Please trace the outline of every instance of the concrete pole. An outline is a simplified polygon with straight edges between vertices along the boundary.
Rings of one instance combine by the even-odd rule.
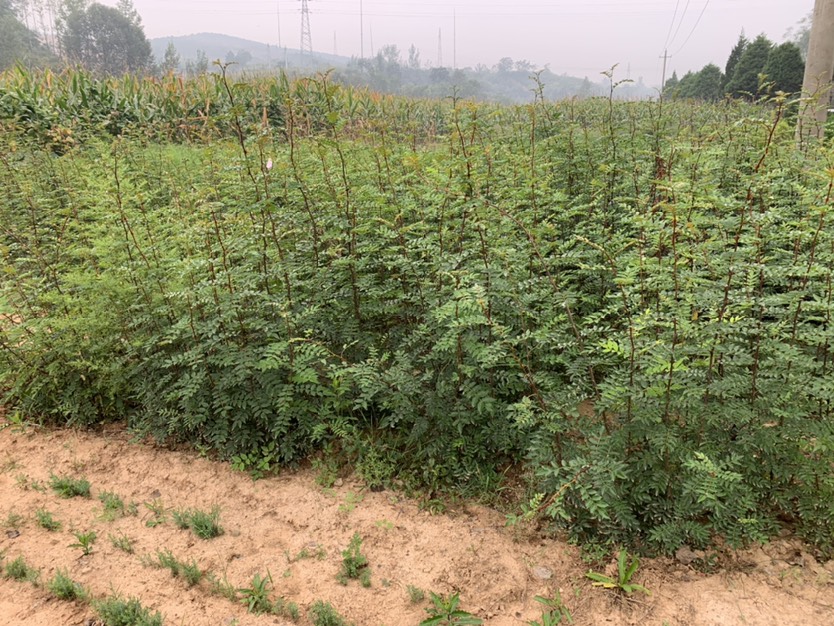
[[[832,79],[834,75],[834,0],[816,0],[813,14],[808,55],[806,61],[802,93],[804,100],[801,105],[797,131],[798,142],[802,145],[808,141],[820,140],[824,139],[827,114],[831,99]]]

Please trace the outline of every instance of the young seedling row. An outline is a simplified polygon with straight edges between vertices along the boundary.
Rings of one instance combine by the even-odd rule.
[[[834,226],[831,215],[834,169],[828,143],[796,143],[797,100],[779,92],[752,103],[618,102],[612,69],[610,97],[547,103],[538,94],[529,105],[508,107],[462,100],[418,101],[383,96],[334,84],[329,75],[293,80],[285,76],[234,81],[224,73],[197,79],[99,79],[80,71],[30,73],[18,69],[0,76],[0,390],[13,418],[80,427],[122,420],[138,435],[195,446],[259,477],[308,460],[354,469],[372,490],[394,488],[424,494],[427,507],[439,507],[447,495],[494,497],[513,475],[526,485],[518,522],[552,525],[584,545],[657,554],[766,541],[788,527],[823,557],[834,552],[834,323]],[[198,536],[219,532],[217,511],[169,510],[150,500],[148,523],[182,525]],[[50,484],[67,497],[84,496],[84,487],[54,476]],[[272,576],[262,570],[247,596],[256,607]],[[95,553],[100,539],[73,528],[80,551]],[[343,576],[366,575],[356,546]],[[38,520],[45,529],[62,520],[48,507]],[[173,571],[183,578],[188,556],[173,555]]]
[[[279,594],[271,572],[256,573],[250,582],[238,587],[230,583],[225,576],[201,567],[195,560],[175,555],[171,550],[159,548],[154,554],[134,554],[133,541],[123,533],[118,535],[110,533],[108,537],[112,546],[133,557],[145,567],[166,570],[187,588],[197,588],[208,595],[222,597],[254,614],[272,614],[297,622],[302,620],[302,613],[297,603]],[[31,585],[60,600],[89,606],[105,626],[162,626],[164,618],[161,613],[143,606],[141,598],[126,596],[116,590],[100,596],[75,580],[67,569],[54,568],[51,578],[45,579],[41,568],[31,565],[23,553],[13,557],[0,553],[0,568],[5,578]],[[214,505],[208,513],[198,508],[171,509],[170,523],[160,519],[155,510],[167,510],[158,502],[148,508],[151,515],[144,519],[139,517],[136,503],[125,504],[117,493],[102,490],[97,496],[102,508],[95,511],[94,523],[109,524],[115,522],[114,509],[122,516],[132,516],[134,523],[153,529],[167,523],[191,532],[199,539],[209,541],[223,534],[220,508]],[[359,533],[355,533],[342,554],[340,569],[334,576],[344,586],[352,579],[358,579],[365,588],[371,587],[371,564],[361,551],[363,539]],[[483,622],[458,607],[461,598],[456,594],[447,597],[431,593],[432,605],[425,608],[429,616],[421,624],[427,626],[435,624],[478,624]],[[76,497],[92,500],[90,483],[86,479],[52,475],[50,481],[51,490],[57,498],[50,504],[60,511],[61,499]],[[315,626],[350,625],[328,601],[316,600],[306,612],[307,620]],[[99,533],[92,531],[69,531],[76,541],[67,547],[81,550],[81,557],[98,557],[94,546]],[[62,524],[54,515],[41,508],[36,511],[33,522],[44,532],[61,532]],[[286,555],[288,565],[307,559],[325,559],[326,554],[321,547],[314,550],[303,549],[294,556]],[[407,595],[412,604],[424,604],[425,592],[410,584]],[[27,521],[12,510],[5,520],[5,527],[21,528]]]

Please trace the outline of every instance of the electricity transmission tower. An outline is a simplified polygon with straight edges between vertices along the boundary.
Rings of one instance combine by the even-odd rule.
[[[306,51],[312,54],[311,30],[310,25],[308,0],[301,0],[302,4],[301,31],[301,41],[300,50],[303,55]]]

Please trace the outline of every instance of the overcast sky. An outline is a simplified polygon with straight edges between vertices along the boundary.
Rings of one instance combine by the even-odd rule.
[[[502,57],[527,60],[539,67],[549,64],[551,71],[597,80],[600,72],[618,62],[618,76],[642,77],[648,85],[660,84],[663,50],[667,47],[670,55],[668,74],[675,70],[681,75],[713,61],[722,68],[742,29],[751,38],[762,32],[778,43],[784,40],[786,32],[813,9],[813,0],[309,0],[313,50],[359,57],[363,30],[365,57],[386,44],[396,44],[405,56],[411,43],[419,49],[423,62],[438,64],[438,32],[442,31],[442,61],[445,66],[493,65]],[[206,32],[224,33],[276,45],[299,48],[301,26],[301,0],[133,0],[150,38]],[[117,0],[101,0],[114,6]]]

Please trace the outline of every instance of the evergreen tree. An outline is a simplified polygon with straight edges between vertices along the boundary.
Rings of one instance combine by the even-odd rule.
[[[708,64],[697,74],[694,97],[701,100],[708,101],[717,101],[722,99],[724,95],[723,87],[724,77],[719,67],[713,64]]]
[[[674,97],[685,99],[695,98],[697,75],[690,71],[685,74],[680,80],[674,92]]]
[[[742,31],[736,44],[732,50],[725,65],[724,78],[726,86],[732,79],[739,61],[749,45],[749,42]]]
[[[759,75],[763,73],[770,51],[773,46],[772,42],[762,33],[751,43],[745,49],[733,71],[732,77],[728,79],[725,89],[735,97],[754,98],[758,92],[759,84]]]
[[[676,91],[680,81],[679,80],[676,71],[673,71],[672,76],[667,80],[663,87],[663,93],[664,97],[670,98],[674,98],[676,95]]]
[[[792,42],[787,42],[773,48],[770,52],[763,71],[774,84],[774,91],[781,91],[789,93],[796,93],[801,91],[803,81],[805,64],[798,46]]]

